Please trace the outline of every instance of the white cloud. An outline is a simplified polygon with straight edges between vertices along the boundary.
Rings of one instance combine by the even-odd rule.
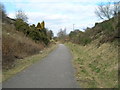
[[[80,29],[82,29],[88,27],[92,27],[96,21],[97,22],[101,20],[98,20],[94,13],[96,6],[95,2],[96,3],[102,1],[109,1],[107,0],[60,0],[62,1],[58,0],[14,0],[14,3],[17,9],[23,9],[26,13],[28,16],[30,25],[31,24],[33,23],[37,24],[37,23],[42,21],[43,19],[46,23],[46,27],[49,29],[52,29],[55,34],[55,36],[60,28],[65,28],[66,26],[68,34],[71,30],[73,30],[73,24],[75,24],[75,28]],[[14,13],[12,12],[11,11],[8,15],[13,18],[14,18]],[[79,3],[72,3],[73,1]],[[59,2],[65,2],[63,3],[56,3]],[[49,3],[51,2],[57,2],[55,3]],[[93,4],[88,4],[90,3],[95,3]],[[13,0],[11,0],[12,3]],[[27,3],[22,3],[25,2]],[[45,3],[40,3],[43,2]]]
[[[12,12],[7,14],[9,15],[8,16],[12,18],[15,18],[15,14]]]

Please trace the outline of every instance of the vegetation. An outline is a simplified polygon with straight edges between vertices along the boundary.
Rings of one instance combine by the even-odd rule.
[[[37,28],[33,23],[33,25],[29,25],[27,22],[28,19],[26,15],[23,11],[19,10],[18,11],[16,14],[16,19],[12,19],[8,17],[7,16],[5,13],[5,8],[0,9],[2,10],[3,14],[2,21],[3,19],[2,26],[2,31],[3,35],[2,40],[2,65],[3,71],[6,70],[4,71],[14,68],[16,66],[16,62],[20,60],[18,59],[22,59],[29,56],[39,53],[41,50],[50,45],[50,40],[52,39],[53,35],[53,34],[49,34],[48,36],[47,32],[51,32],[52,33],[52,31],[47,30],[45,27],[45,23],[44,21],[40,24],[42,28],[39,31]]]
[[[87,28],[84,32],[77,29],[77,30],[72,31],[67,35],[63,33],[65,32],[61,30],[58,34],[58,38],[62,41],[67,43],[64,43],[69,47],[73,55],[73,63],[76,70],[76,78],[82,88],[116,88],[120,87],[119,85],[118,87],[118,51],[117,53],[120,44],[118,41],[120,37],[119,33],[119,29],[120,25],[119,22],[120,18],[120,14],[118,10],[120,10],[118,4],[119,6],[119,3],[115,3],[114,6],[114,10],[113,7],[111,9],[111,5],[105,6],[107,5],[101,6],[99,6],[96,13],[101,19],[109,19],[99,23],[95,23],[95,26],[91,28]],[[67,38],[67,42],[66,41]],[[111,12],[113,13],[110,13]]]
[[[6,16],[6,11],[4,6],[1,2],[0,5],[0,15],[3,17]],[[1,15],[1,14],[2,14],[3,15]],[[1,17],[0,18],[1,20]]]
[[[80,45],[71,43],[66,43],[66,44],[70,49],[72,53],[74,58],[73,59],[74,66],[76,70],[76,78],[79,83],[81,88],[118,88],[118,52],[115,52],[119,49],[118,48],[115,43],[106,43],[102,44],[99,48],[96,46],[97,42],[95,41],[85,46]]]
[[[44,26],[44,21],[40,24],[39,22],[37,26],[37,27],[34,25],[29,26],[28,24],[21,19],[17,19],[15,22],[16,31],[17,30],[23,32],[25,35],[29,37],[36,42],[39,42],[37,43],[42,42],[46,45],[48,45],[50,41],[51,38],[50,37],[49,39],[50,35],[48,37],[47,32],[48,31],[49,32]]]
[[[66,41],[67,41],[68,37],[66,33],[66,27],[64,30],[60,29],[60,30],[57,34],[58,38],[57,39],[63,43]]]
[[[69,35],[70,41],[77,44],[86,45],[97,39],[98,39],[98,46],[101,44],[108,42],[112,42],[118,40],[119,36],[118,35],[118,29],[117,29],[119,25],[118,24],[117,22],[115,25],[114,18],[112,18],[112,19],[104,21],[100,23],[96,23],[94,27],[92,28],[88,28],[83,32],[79,30],[71,31]],[[116,18],[118,18],[117,16]]]
[[[53,46],[52,44],[48,47],[50,48],[45,48],[43,51],[38,53],[38,54],[26,57],[23,59],[18,60],[15,62],[16,64],[14,67],[8,70],[4,70],[3,73],[2,81],[4,81],[8,79],[17,73],[23,70],[28,67],[32,64],[33,64],[38,61],[45,57],[46,56],[55,48],[56,48],[56,47],[55,43]]]
[[[88,28],[83,32],[79,30],[75,30],[70,32],[69,37],[69,41],[71,42],[66,42],[66,44],[70,49],[72,53],[74,58],[73,59],[74,66],[76,69],[76,78],[82,88],[116,88],[120,87],[118,84],[118,62],[118,51],[120,43],[120,42],[117,41],[120,39],[119,30],[120,25],[119,22],[120,18],[120,14],[118,11],[117,15],[111,18],[100,23],[95,23],[95,26],[92,28]]]
[[[30,25],[27,23],[28,19],[27,15],[21,10],[16,11],[16,19],[12,19],[8,17],[7,17],[4,6],[0,7],[0,12],[4,13],[2,15],[3,22],[2,25],[3,35],[2,50],[3,66],[2,66],[4,74],[4,80],[12,76],[10,74],[14,74],[27,67],[38,60],[40,58],[47,55],[43,48],[48,47],[52,43],[56,41],[61,41],[62,43],[66,43],[66,44],[70,49],[73,55],[73,59],[74,66],[76,69],[76,74],[77,80],[82,88],[117,88],[118,86],[118,52],[117,52],[120,45],[120,42],[117,41],[120,39],[119,31],[120,27],[120,16],[119,1],[118,3],[114,3],[112,7],[110,3],[107,5],[103,5],[98,6],[98,10],[97,8],[95,14],[100,18],[106,20],[100,23],[95,23],[95,26],[91,28],[86,28],[84,32],[78,29],[70,32],[67,36],[66,32],[66,28],[62,30],[61,28],[59,32],[57,33],[58,37],[52,37],[54,36],[52,30],[48,30],[45,26],[45,22],[44,21],[40,22],[39,21],[37,25],[34,24]],[[48,50],[47,54],[49,52],[52,50]],[[31,57],[30,58],[31,55],[35,55]],[[43,51],[43,53],[40,52]]]
[[[25,22],[29,21],[28,20],[28,18],[26,14],[24,14],[26,13],[21,10],[18,10],[16,13],[16,19],[21,19]]]
[[[71,31],[69,35],[69,41],[72,41],[65,44],[70,48],[74,58],[73,62],[76,69],[76,74],[77,80],[82,88],[118,88],[118,51],[117,53],[120,43],[118,41],[120,37],[119,34],[119,30],[118,32],[120,25],[118,20],[118,23],[115,22],[115,18],[118,18],[116,19],[120,20],[120,15],[119,12],[117,17],[115,17],[114,17],[109,20],[104,21],[100,23],[96,23],[94,27],[92,28],[88,28],[83,32],[79,30]]]
[[[49,30],[48,32],[47,30],[47,35],[50,40],[53,39],[54,35],[52,31],[53,30]]]
[[[95,13],[100,19],[109,19],[113,17],[117,16],[118,13],[120,9],[120,2],[114,2],[114,4],[109,2],[106,4],[101,3],[96,10]]]
[[[74,43],[79,43],[77,44],[85,45],[91,42],[91,38],[87,36],[88,35],[83,32],[79,30],[74,30],[76,31],[71,31],[69,35],[70,41]]]

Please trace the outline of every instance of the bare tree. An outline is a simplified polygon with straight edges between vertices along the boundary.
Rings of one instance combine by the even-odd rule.
[[[119,22],[119,15],[118,15],[120,12],[120,1],[118,2],[114,2],[114,6],[113,9],[114,15],[113,13],[114,17],[114,21],[113,26],[114,30],[117,30],[119,28],[117,26]]]
[[[64,30],[60,29],[60,30],[57,34],[58,37],[60,38],[64,38],[66,35],[66,27]]]
[[[52,39],[54,35],[52,30],[47,30],[47,35],[50,40]]]
[[[95,10],[95,14],[101,19],[109,19],[116,15],[117,15],[120,10],[120,2],[115,2],[113,3],[109,2],[106,4],[101,3],[101,4],[97,6],[99,7]]]
[[[1,2],[0,4],[0,16],[4,17],[5,15],[6,17],[6,11],[4,6]]]
[[[105,4],[101,3],[96,10],[95,13],[100,19],[110,19],[112,16],[112,10],[110,4],[110,3],[107,5],[103,5]]]
[[[113,7],[114,16],[117,16],[120,11],[120,1],[118,2],[114,2],[114,9]]]
[[[21,19],[26,22],[28,21],[28,18],[24,11],[20,10],[19,9],[16,13],[16,19]]]

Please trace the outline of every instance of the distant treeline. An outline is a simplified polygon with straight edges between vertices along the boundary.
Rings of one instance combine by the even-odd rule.
[[[64,34],[64,30],[62,30],[58,33],[59,35],[58,34],[58,39],[62,41],[63,42],[70,41],[77,44],[86,45],[90,43],[95,40],[99,41],[98,42],[98,46],[104,43],[109,42],[117,41],[120,37],[119,33],[120,23],[119,24],[120,20],[119,22],[120,18],[120,14],[119,12],[118,16],[112,18],[108,20],[106,20],[100,23],[95,23],[95,26],[91,28],[87,28],[83,31],[82,31],[78,29],[75,30],[70,32],[68,35],[65,33]]]

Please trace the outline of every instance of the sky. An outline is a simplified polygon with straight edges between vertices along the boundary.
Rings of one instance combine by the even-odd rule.
[[[96,22],[101,22],[102,20],[97,17],[94,12],[95,12],[95,10],[100,3],[107,3],[109,1],[120,1],[118,0],[2,0],[1,2],[3,3],[6,9],[7,15],[12,18],[15,18],[15,12],[20,9],[24,11],[28,17],[29,18],[28,21],[29,24],[36,24],[36,26],[38,22],[42,22],[43,20],[45,21],[45,25],[48,29],[53,31],[55,36],[56,36],[60,29],[62,28],[62,29],[66,28],[66,32],[69,33],[71,32],[69,31],[73,31],[73,23],[74,25],[74,29],[79,29],[83,31],[88,27],[92,27],[94,26]]]

